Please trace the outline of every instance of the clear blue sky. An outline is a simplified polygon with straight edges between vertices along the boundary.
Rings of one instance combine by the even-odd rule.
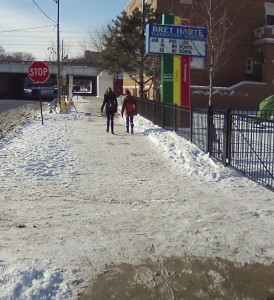
[[[47,59],[51,54],[50,48],[56,48],[56,27],[54,27],[57,16],[57,3],[53,0],[0,0],[0,44],[6,52],[28,52],[33,54],[39,60]],[[70,57],[74,57],[83,53],[83,42],[88,41],[89,32],[93,32],[109,23],[111,20],[116,18],[126,7],[130,0],[60,0],[60,37],[63,41],[64,47]]]

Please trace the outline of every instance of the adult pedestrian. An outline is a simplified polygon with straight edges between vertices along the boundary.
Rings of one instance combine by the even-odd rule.
[[[129,124],[131,128],[131,134],[134,134],[134,129],[133,131],[134,125],[134,116],[137,115],[137,105],[135,100],[132,96],[129,90],[127,89],[125,92],[125,98],[124,96],[121,112],[122,118],[124,113],[125,113],[126,117],[126,132],[130,133],[129,132]]]
[[[105,113],[106,111],[107,121],[107,127],[106,131],[109,132],[109,125],[111,125],[111,133],[114,134],[114,116],[117,111],[118,104],[116,95],[115,94],[110,87],[108,87],[104,95],[104,99],[101,108],[101,112],[103,112],[104,106],[106,106]]]

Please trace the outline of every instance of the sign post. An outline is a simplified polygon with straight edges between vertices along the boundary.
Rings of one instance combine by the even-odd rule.
[[[28,77],[35,83],[39,84],[39,99],[40,103],[41,115],[42,125],[44,124],[43,121],[42,103],[41,94],[41,83],[45,83],[48,79],[50,76],[49,68],[44,62],[38,61],[34,61],[36,62],[32,62],[28,70]]]

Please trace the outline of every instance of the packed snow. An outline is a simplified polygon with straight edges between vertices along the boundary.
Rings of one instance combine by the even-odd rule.
[[[138,115],[135,119],[135,135],[125,133],[125,120],[117,113],[115,120],[115,135],[105,132],[106,118],[100,112],[101,98],[74,98],[77,113],[72,106],[70,114],[50,114],[44,109],[44,126],[39,118],[15,129],[12,135],[0,141],[0,201],[1,205],[0,220],[0,300],[37,299],[75,299],[88,285],[90,281],[105,270],[106,265],[124,262],[135,264],[149,257],[151,246],[155,249],[155,256],[164,257],[192,255],[206,257],[219,257],[242,263],[253,263],[272,264],[274,257],[274,225],[273,192],[263,187],[214,161],[194,145],[173,133],[160,128]]]

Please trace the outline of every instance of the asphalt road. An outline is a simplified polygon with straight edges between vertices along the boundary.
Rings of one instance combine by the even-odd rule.
[[[34,109],[37,107],[38,109],[40,104],[39,101],[20,100],[16,100],[0,99],[0,113],[7,112],[7,111],[16,109],[21,108],[29,108]]]

